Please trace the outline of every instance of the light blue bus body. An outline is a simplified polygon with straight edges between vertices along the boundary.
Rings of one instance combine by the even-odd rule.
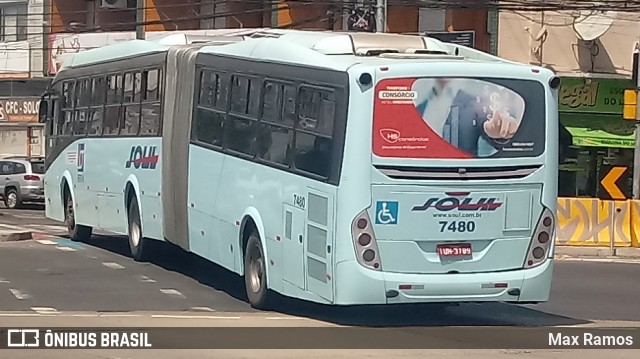
[[[120,135],[97,134],[89,135],[55,129],[63,115],[50,110],[45,187],[47,218],[65,221],[65,198],[71,197],[75,225],[127,234],[132,227],[131,200],[136,202],[143,238],[168,241],[245,277],[249,294],[253,275],[263,280],[269,290],[300,299],[335,305],[439,302],[496,301],[530,303],[548,301],[553,269],[558,161],[557,79],[549,70],[502,60],[474,50],[416,36],[268,30],[260,30],[253,36],[224,44],[168,46],[138,40],[81,53],[55,79],[53,88],[62,93],[62,83],[134,68],[159,70],[160,103],[145,105],[144,95],[132,108],[155,108],[137,116],[141,128],[159,121],[155,133],[122,135],[124,128],[130,128],[128,106],[119,121]],[[257,289],[248,297],[254,306],[263,307],[265,293]],[[101,108],[106,120],[109,103],[108,98],[86,106]],[[247,259],[251,243],[258,243],[257,259]],[[449,94],[453,105],[436,105]],[[510,121],[491,122],[498,112]],[[50,108],[62,100],[54,94],[49,102]],[[488,88],[509,101],[500,103]],[[431,80],[448,77],[445,86]],[[474,138],[460,128],[473,128]],[[446,94],[434,101],[432,94]],[[132,242],[132,252],[141,246]]]

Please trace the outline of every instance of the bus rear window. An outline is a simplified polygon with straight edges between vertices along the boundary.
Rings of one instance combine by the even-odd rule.
[[[516,79],[440,78],[399,78],[381,80],[376,87],[373,126],[373,153],[379,157],[416,158],[447,158],[451,159],[537,157],[544,152],[545,124],[545,91],[543,85],[537,81]]]

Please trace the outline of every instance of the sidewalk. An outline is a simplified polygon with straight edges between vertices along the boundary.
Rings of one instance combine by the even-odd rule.
[[[555,255],[556,259],[572,259],[570,258],[595,259],[624,260],[637,260],[640,264],[640,248],[622,247],[618,248],[594,247],[561,246],[560,246],[556,246],[555,251]]]

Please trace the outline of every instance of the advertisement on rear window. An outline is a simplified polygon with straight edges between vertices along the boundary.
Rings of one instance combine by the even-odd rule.
[[[374,111],[373,151],[376,156],[402,158],[441,158],[456,159],[534,157],[541,155],[544,151],[545,121],[544,87],[540,83],[529,80],[449,78],[404,78],[382,80],[377,84]]]

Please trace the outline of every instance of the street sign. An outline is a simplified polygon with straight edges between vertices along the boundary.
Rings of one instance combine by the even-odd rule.
[[[629,169],[625,166],[612,166],[602,165],[600,169],[601,178],[598,190],[599,197],[603,199],[622,200],[629,198],[628,189],[623,183],[628,180]]]

